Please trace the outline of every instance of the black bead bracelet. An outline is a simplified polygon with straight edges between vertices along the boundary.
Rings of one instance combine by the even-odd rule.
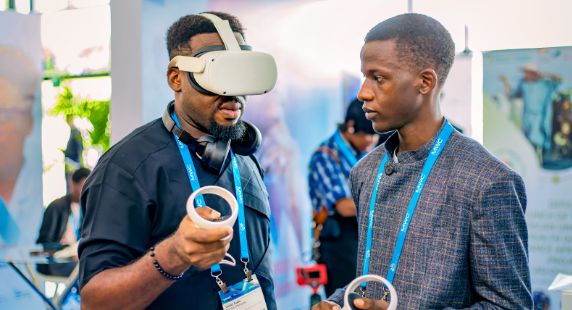
[[[151,247],[149,251],[151,257],[153,261],[153,264],[156,269],[161,275],[170,280],[176,281],[182,278],[184,274],[184,272],[178,275],[174,275],[169,273],[163,269],[157,260],[154,252],[155,248]]]

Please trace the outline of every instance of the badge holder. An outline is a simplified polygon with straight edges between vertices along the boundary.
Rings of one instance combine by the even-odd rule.
[[[387,310],[397,310],[398,299],[396,291],[392,284],[384,278],[377,275],[369,274],[367,275],[363,275],[355,279],[350,283],[346,289],[344,297],[344,305],[343,310],[350,310],[355,309],[353,306],[353,300],[360,297],[363,297],[363,293],[365,293],[363,290],[361,295],[354,292],[363,282],[378,282],[383,284],[385,288],[387,288],[389,292],[384,292],[384,300],[388,296],[390,297],[390,301]]]

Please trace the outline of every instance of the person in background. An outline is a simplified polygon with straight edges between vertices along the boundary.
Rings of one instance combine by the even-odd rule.
[[[68,194],[55,200],[49,204],[45,211],[37,242],[38,244],[47,243],[58,243],[62,245],[71,245],[79,240],[79,233],[81,221],[80,208],[80,195],[86,180],[91,172],[88,168],[80,168],[73,172],[71,179],[70,189]]]
[[[83,139],[80,130],[75,126],[74,121],[74,117],[70,115],[66,115],[66,122],[70,129],[70,133],[64,153],[64,160],[66,175],[66,188],[69,193],[70,190],[71,176],[75,170],[81,167],[82,165]]]
[[[365,114],[362,109],[363,102],[355,99],[348,106],[344,122],[338,126],[334,134],[322,143],[313,154],[310,161],[308,178],[309,192],[314,210],[314,217],[315,227],[319,227],[314,234],[314,239],[319,242],[318,252],[313,255],[318,256],[317,262],[325,264],[327,268],[328,282],[325,286],[326,296],[331,295],[336,289],[346,286],[355,276],[356,261],[358,238],[358,228],[356,218],[356,207],[351,197],[348,182],[351,169],[363,156],[377,144],[379,137],[374,130],[370,121],[366,119]]]
[[[24,245],[29,246],[33,245],[37,232],[35,227],[39,223],[43,207],[42,202],[41,184],[37,180],[41,180],[41,165],[35,166],[38,162],[31,158],[26,158],[25,149],[31,145],[29,139],[34,125],[33,110],[36,97],[36,93],[41,81],[39,70],[34,65],[31,59],[20,49],[10,46],[0,45],[0,190],[0,246],[5,245],[13,246]],[[25,229],[31,225],[35,225],[33,229]]]
[[[437,20],[425,15],[410,13],[396,16],[379,23],[367,33],[360,55],[362,72],[365,77],[357,97],[364,102],[363,110],[377,132],[397,131],[382,145],[373,150],[353,168],[350,177],[350,189],[358,211],[359,241],[357,275],[373,274],[385,277],[396,289],[399,309],[531,309],[533,305],[528,257],[528,234],[525,216],[527,201],[524,182],[518,174],[485,149],[481,144],[457,132],[441,113],[438,98],[454,59],[455,46],[450,34]],[[386,309],[390,298],[381,283],[367,283],[364,295],[352,301],[356,309]],[[327,300],[312,309],[339,309],[343,304],[345,289],[339,289]]]
[[[45,211],[39,233],[36,243],[43,244],[46,249],[55,248],[72,245],[78,241],[80,237],[81,216],[80,207],[80,195],[86,180],[91,172],[88,168],[80,168],[72,173],[70,186],[68,194],[55,200],[49,204]],[[77,263],[68,263],[70,264],[38,265],[38,271],[48,275],[65,276],[69,275]]]

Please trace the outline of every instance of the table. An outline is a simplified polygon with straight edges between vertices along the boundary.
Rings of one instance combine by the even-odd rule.
[[[64,283],[66,286],[66,291],[58,297],[57,293],[53,299],[48,298],[44,293],[36,271],[34,267],[35,264],[60,264],[64,263],[77,262],[76,258],[68,257],[55,257],[51,254],[43,251],[43,249],[38,247],[0,247],[0,262],[5,263],[12,268],[25,283],[36,292],[49,307],[54,310],[60,309],[62,305],[63,299],[67,294],[67,290],[71,289],[73,283],[77,280],[79,265],[76,266]]]

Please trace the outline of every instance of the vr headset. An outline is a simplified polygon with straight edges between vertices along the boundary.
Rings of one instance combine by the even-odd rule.
[[[248,45],[240,45],[227,20],[223,20],[214,14],[204,13],[199,14],[212,22],[225,46],[209,46],[193,52],[192,56],[176,56],[169,62],[169,68],[176,67],[180,70],[188,72],[191,85],[199,92],[209,95],[236,96],[257,95],[267,93],[274,87],[277,77],[277,67],[274,59],[270,54],[252,51]],[[241,35],[237,34],[243,42]]]

